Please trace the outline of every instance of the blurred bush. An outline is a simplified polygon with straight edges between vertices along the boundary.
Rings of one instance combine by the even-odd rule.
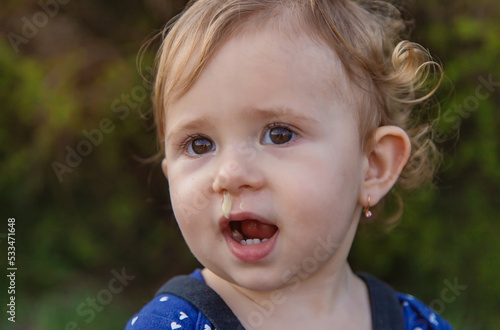
[[[74,321],[83,329],[122,329],[129,317],[151,298],[156,288],[171,275],[189,272],[198,265],[185,246],[171,213],[166,182],[159,167],[144,162],[157,151],[148,95],[150,87],[137,72],[135,62],[139,47],[173,15],[181,10],[186,1],[105,1],[65,2],[5,1],[0,12],[0,140],[0,202],[3,218],[16,217],[17,281],[17,328],[49,329],[62,328]],[[400,291],[412,293],[437,309],[459,329],[488,329],[500,327],[500,282],[499,240],[500,154],[499,142],[500,68],[497,61],[500,50],[500,4],[495,0],[465,1],[425,1],[408,4],[416,24],[413,37],[442,61],[447,78],[439,92],[441,115],[437,137],[446,153],[435,191],[423,190],[405,196],[405,211],[401,224],[388,235],[378,234],[368,225],[356,239],[350,259],[355,269],[368,271],[388,281]],[[113,276],[112,271],[124,269],[134,279],[108,302],[104,292]],[[450,283],[468,286],[453,297],[442,293]],[[146,74],[154,54],[147,54],[144,64]],[[94,307],[88,302],[99,297],[107,302]],[[7,241],[0,235],[3,257]],[[12,326],[3,316],[0,327]],[[6,288],[7,280],[2,276],[0,284]],[[89,308],[96,312],[91,320]],[[7,231],[6,222],[0,234]],[[4,289],[0,297],[7,297]]]

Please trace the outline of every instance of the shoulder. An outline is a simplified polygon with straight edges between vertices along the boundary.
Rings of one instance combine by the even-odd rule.
[[[152,301],[143,307],[141,311],[129,320],[126,326],[125,330],[168,329],[183,329],[210,330],[213,328],[210,322],[196,309],[190,304],[182,299],[172,295],[166,294],[156,296]]]
[[[413,296],[407,294],[397,293],[397,296],[403,308],[404,320],[406,329],[415,330],[448,330],[453,329],[451,325],[430,308]]]

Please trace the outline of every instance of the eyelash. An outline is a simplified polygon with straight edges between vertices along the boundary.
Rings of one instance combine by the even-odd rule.
[[[204,139],[213,140],[208,137],[204,135],[197,133],[198,134],[187,135],[186,139],[181,142],[178,147],[178,149],[184,152],[187,152],[187,149],[192,142],[197,139],[202,138],[200,139]],[[297,137],[298,135],[295,129],[290,125],[282,123],[277,122],[273,122],[265,127],[263,133],[261,134],[260,141],[262,141],[269,130],[273,129],[274,128],[281,128],[279,127],[285,128],[289,130]],[[284,145],[285,145],[293,141],[294,140],[292,140],[288,142],[283,144]]]
[[[294,135],[293,139],[285,143],[278,145],[286,145],[294,141],[299,135],[294,127],[290,125],[283,123],[278,122],[274,122],[266,126],[260,139],[262,141],[268,132],[274,128],[284,128],[288,130]]]
[[[264,132],[264,133],[271,129],[275,128],[279,128],[280,127],[285,128],[289,130],[295,134],[297,134],[295,129],[290,125],[282,123],[277,122],[273,122],[265,127]]]
[[[182,141],[179,145],[178,149],[184,151],[186,151],[192,141],[193,141],[199,138],[211,140],[211,139],[204,135],[197,133],[198,134],[188,135],[187,135],[186,139]]]

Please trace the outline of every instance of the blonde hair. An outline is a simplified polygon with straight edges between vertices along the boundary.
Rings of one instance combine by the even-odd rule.
[[[155,115],[159,139],[163,142],[165,131],[165,113],[171,104],[184,95],[195,82],[207,64],[226,39],[248,28],[254,29],[263,23],[284,22],[296,32],[300,31],[330,48],[338,55],[351,81],[364,91],[358,113],[361,141],[365,150],[369,150],[373,131],[378,127],[386,125],[396,125],[405,130],[410,137],[412,149],[410,158],[398,181],[398,186],[405,189],[412,189],[432,180],[436,169],[439,155],[432,140],[433,129],[432,122],[420,123],[425,116],[426,102],[433,94],[440,83],[442,75],[441,68],[424,48],[415,43],[402,39],[406,26],[398,9],[385,1],[327,0],[191,0],[182,13],[172,19],[161,33],[162,42],[156,58],[156,75],[153,92]]]

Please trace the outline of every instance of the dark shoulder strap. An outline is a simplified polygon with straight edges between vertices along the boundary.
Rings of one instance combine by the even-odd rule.
[[[390,286],[374,277],[370,275],[362,273],[356,274],[363,279],[367,285],[369,293],[371,309],[373,330],[404,330],[405,328],[403,314],[403,310],[394,290]]]
[[[183,299],[190,303],[202,313],[212,324],[216,329],[223,330],[244,330],[243,326],[228,306],[216,292],[204,283],[188,276],[177,276],[170,280],[157,291],[156,296],[162,294],[171,294]],[[361,277],[367,285],[369,293],[372,317],[373,330],[405,330],[403,315],[403,311],[395,292],[390,286],[370,275],[362,273],[356,274]]]
[[[157,291],[156,296],[163,294],[171,294],[183,299],[191,304],[201,312],[212,324],[216,329],[223,330],[244,330],[243,326],[228,306],[216,292],[204,283],[194,278],[184,275],[172,278]]]

